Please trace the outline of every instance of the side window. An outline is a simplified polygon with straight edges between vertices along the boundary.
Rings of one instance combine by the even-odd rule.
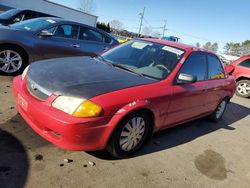
[[[26,14],[22,13],[20,14],[19,14],[13,18],[13,23],[19,22],[24,20],[25,16],[25,15]]]
[[[112,41],[112,39],[110,37],[106,36],[105,37],[105,43],[111,43]]]
[[[179,72],[179,73],[183,73],[192,75],[197,76],[197,81],[205,80],[206,78],[206,57],[204,53],[194,52],[186,59],[186,60],[182,66]]]
[[[241,66],[245,67],[250,68],[250,59],[248,59],[244,61],[239,64]]]
[[[225,78],[225,75],[224,70],[221,63],[217,57],[213,55],[209,55],[209,54],[207,55],[208,61],[208,79],[220,79]]]
[[[72,39],[77,39],[78,31],[78,26],[74,25],[70,25],[66,24],[65,25],[61,25],[57,26],[56,30],[54,32],[54,36],[59,37],[67,38]]]
[[[100,33],[91,29],[84,27],[80,27],[80,30],[79,39],[82,40],[94,41],[99,42],[105,42],[105,36],[104,36]]]

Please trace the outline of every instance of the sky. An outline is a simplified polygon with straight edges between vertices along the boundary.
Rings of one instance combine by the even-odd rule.
[[[93,0],[93,9],[92,14],[98,16],[98,21],[105,22],[107,23],[113,20],[118,20],[122,22],[124,29],[134,32],[138,32],[139,29],[140,19],[139,13],[142,12],[143,7],[145,7],[145,18],[143,21],[143,26],[151,28],[153,31],[157,31],[163,33],[164,20],[166,20],[167,24],[165,35],[170,36],[175,36],[180,37],[182,43],[194,45],[198,42],[203,44],[209,41],[214,42],[218,42],[220,51],[222,51],[226,42],[242,42],[246,40],[250,40],[250,26],[249,22],[250,14],[250,0],[181,0],[128,0],[124,1],[118,0]],[[80,2],[85,0],[50,0],[73,8],[80,8]]]

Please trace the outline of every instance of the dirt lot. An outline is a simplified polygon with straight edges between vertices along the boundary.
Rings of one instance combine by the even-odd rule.
[[[227,110],[222,120],[218,124],[210,123],[203,119],[191,122],[181,126],[164,131],[155,135],[151,141],[135,156],[129,159],[119,160],[115,160],[111,158],[104,152],[73,152],[65,151],[54,146],[43,139],[27,126],[27,125],[17,113],[12,93],[12,86],[11,82],[12,78],[0,76],[0,187],[34,187],[38,188],[61,187],[174,187],[250,187],[250,99],[245,99],[234,97],[229,105]],[[89,161],[95,162],[94,166],[89,165]],[[63,159],[69,159],[73,160],[68,163]]]

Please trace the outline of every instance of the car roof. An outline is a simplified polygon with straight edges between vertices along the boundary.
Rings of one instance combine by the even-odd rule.
[[[166,45],[172,46],[177,48],[185,50],[189,48],[193,48],[193,46],[188,45],[180,43],[178,43],[170,41],[157,39],[147,38],[140,38],[140,40],[142,40],[152,42],[161,44]]]
[[[170,41],[157,39],[147,38],[139,38],[139,40],[141,40],[157,43],[170,46],[184,50],[191,49],[189,50],[196,51],[200,51],[210,53],[216,55],[214,52],[206,49],[195,47],[194,46],[181,43],[177,42]]]
[[[72,24],[85,26],[89,27],[93,27],[94,26],[90,26],[82,23],[75,22],[70,20],[62,19],[64,18],[55,17],[51,17],[47,16],[49,17],[40,17],[32,19],[34,20],[47,20],[48,19],[56,21],[56,23],[58,23],[63,22],[61,23],[66,22]]]

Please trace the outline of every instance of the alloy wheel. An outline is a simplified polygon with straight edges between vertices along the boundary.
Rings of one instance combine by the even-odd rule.
[[[21,67],[23,62],[22,63],[22,58],[19,53],[15,52],[17,51],[9,50],[4,50],[0,52],[0,69],[2,72],[9,73],[13,73],[18,71]]]
[[[248,95],[250,92],[250,85],[247,83],[243,83],[245,82],[241,83],[237,86],[237,90],[239,94],[240,93],[242,95]]]

